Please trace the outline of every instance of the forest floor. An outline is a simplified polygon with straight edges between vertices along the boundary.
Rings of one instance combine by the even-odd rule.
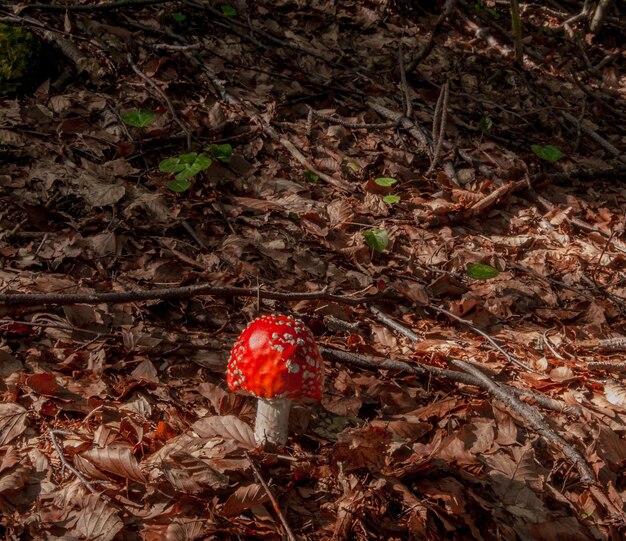
[[[54,75],[28,93],[0,100],[0,532],[4,539],[193,540],[207,539],[396,540],[610,540],[626,536],[626,263],[626,120],[623,3],[609,12],[595,36],[577,2],[566,0],[522,4],[523,57],[516,61],[507,1],[231,2],[125,0],[109,3],[77,0],[69,5],[0,1],[1,21],[27,25],[57,52]],[[277,454],[256,449],[251,430],[256,402],[228,391],[224,371],[231,347],[246,323],[262,313],[289,313],[304,320],[315,334],[327,364],[322,404],[294,407],[287,446]]]

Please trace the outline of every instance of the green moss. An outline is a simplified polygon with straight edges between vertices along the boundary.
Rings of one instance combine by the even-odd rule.
[[[40,42],[30,31],[20,27],[0,24],[0,96],[13,94],[25,86],[29,86],[35,78],[41,49]]]

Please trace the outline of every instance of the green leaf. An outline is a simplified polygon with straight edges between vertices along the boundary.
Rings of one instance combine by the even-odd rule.
[[[314,184],[318,182],[319,178],[319,176],[313,172],[309,170],[305,170],[304,172],[304,176],[307,182],[313,183]]]
[[[233,17],[237,15],[237,12],[235,8],[229,5],[222,5],[220,9],[223,15],[229,17]]]
[[[398,182],[395,178],[379,177],[381,178],[376,178],[374,181],[377,185],[385,187],[390,187],[396,184]]]
[[[289,215],[288,215],[291,220],[298,221],[300,218],[299,214],[295,212],[290,212]]]
[[[162,172],[176,173],[176,180],[181,181],[185,181],[211,166],[212,162],[210,158],[203,154],[199,154],[195,152],[191,152],[163,160],[159,164],[159,170]]]
[[[232,156],[233,150],[231,144],[211,144],[206,150],[210,153],[212,157],[224,163],[230,163]]]
[[[401,199],[401,197],[397,195],[388,195],[384,197],[383,196],[383,201],[388,204],[393,204],[398,203]]]
[[[177,157],[173,157],[161,161],[159,164],[159,170],[162,172],[178,172],[184,169],[184,165],[180,163],[180,159]]]
[[[555,162],[562,158],[564,155],[560,150],[560,149],[553,145],[539,146],[541,145],[532,144],[531,148],[534,153],[542,159],[549,162]]]
[[[122,114],[121,116],[124,122],[129,125],[135,127],[143,128],[148,126],[152,124],[156,117],[155,113],[147,109],[142,109],[140,110],[130,111]]]
[[[500,274],[499,270],[489,265],[477,263],[468,263],[466,267],[466,272],[468,276],[474,279],[484,280],[496,277]]]
[[[184,14],[179,12],[175,12],[171,14],[173,19],[177,24],[181,24],[185,22],[187,18],[188,17]]]
[[[387,248],[389,241],[388,232],[383,228],[378,229],[367,231],[362,232],[364,238],[367,245],[372,249],[377,252],[381,252]]]
[[[493,123],[491,119],[488,115],[484,114],[483,115],[480,120],[479,124],[479,128],[484,132],[490,132],[491,129],[493,125]]]
[[[170,190],[179,193],[187,191],[191,187],[191,183],[187,180],[183,179],[182,180],[176,179],[176,180],[168,183],[167,186]]]

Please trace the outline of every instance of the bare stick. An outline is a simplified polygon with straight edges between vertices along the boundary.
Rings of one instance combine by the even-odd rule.
[[[434,47],[434,39],[440,30],[443,24],[454,8],[457,0],[446,0],[442,12],[436,21],[433,27],[428,41],[424,47],[409,64],[407,67],[407,72],[413,72],[418,66],[430,53]]]
[[[493,338],[483,331],[474,326],[471,322],[458,316],[439,306],[433,305],[429,305],[429,307],[465,325],[475,333],[483,337],[499,351],[502,353],[509,362],[534,373],[541,373],[523,362],[517,359],[501,347]]]
[[[134,72],[150,86],[151,86],[166,104],[174,120],[186,135],[187,139],[187,149],[191,149],[191,135],[189,131],[179,118],[171,102],[167,96],[160,87],[134,64],[130,52],[127,56],[127,60]]]
[[[561,449],[568,461],[577,467],[583,483],[593,483],[595,479],[593,471],[579,451],[557,434],[532,407],[506,392],[500,385],[489,378],[473,365],[460,360],[450,360],[453,365],[472,375],[481,382],[481,386],[496,398],[525,419],[530,425],[535,430],[546,440]]]
[[[255,288],[223,287],[216,287],[210,284],[199,284],[175,288],[118,292],[92,293],[47,294],[0,294],[0,304],[23,307],[27,306],[46,305],[97,304],[104,303],[108,304],[127,303],[149,300],[176,300],[190,298],[199,295],[204,295],[224,297],[255,297],[283,301],[310,300],[322,300],[351,305],[358,305],[386,298],[398,298],[396,294],[391,291],[384,291],[370,296],[360,297],[354,297],[332,294],[325,291],[311,292],[291,292],[287,293],[266,291]]]
[[[71,11],[76,12],[99,11],[112,10],[125,8],[140,7],[150,5],[168,3],[173,0],[115,0],[117,1],[91,4],[35,4],[25,5],[22,10],[32,9],[50,11]]]
[[[449,82],[446,81],[441,89],[436,106],[433,121],[432,135],[435,146],[433,153],[431,164],[425,175],[429,175],[433,171],[437,164],[439,156],[445,137],[445,131],[447,120],[447,114],[449,94]]]
[[[285,533],[289,541],[297,541],[286,520],[282,513],[277,501],[266,482],[264,480],[258,469],[251,458],[248,452],[244,450],[243,452],[250,464],[255,476],[262,486],[266,493],[285,531]]]
[[[399,50],[399,64],[401,80],[401,85],[403,93],[403,99],[405,107],[404,110],[404,116],[408,118],[412,117],[412,102],[410,94],[410,90],[408,85],[407,80],[404,62],[404,53],[402,43],[400,43]]]
[[[340,125],[347,128],[356,129],[384,129],[398,126],[400,121],[396,121],[384,123],[351,123],[341,119],[316,111],[309,107],[309,112],[308,114],[312,123],[312,118],[315,117],[334,124]],[[307,119],[307,127],[309,121]],[[307,135],[308,133],[308,127],[307,129]]]
[[[410,135],[414,137],[428,153],[432,156],[432,146],[426,131],[414,121],[405,117],[400,113],[395,112],[377,103],[371,102],[370,107],[376,112],[385,118],[387,118],[393,122],[398,123],[400,127],[406,129]]]
[[[580,130],[587,135],[606,150],[608,152],[624,163],[626,163],[626,154],[624,154],[607,140],[599,135],[599,134],[587,125],[584,121],[580,122],[572,115],[566,111],[561,111],[561,113],[570,123],[580,127]]]
[[[291,153],[293,157],[307,169],[314,173],[321,179],[342,191],[348,193],[354,192],[352,186],[346,182],[340,179],[337,179],[318,170],[312,165],[310,163],[306,158],[291,142],[284,138],[280,138],[280,143]]]
[[[107,495],[100,492],[84,477],[82,473],[69,463],[65,457],[60,445],[56,438],[58,436],[74,435],[72,433],[58,430],[49,430],[49,434],[51,442],[61,461],[63,468],[66,468],[74,474],[89,491],[105,501],[110,502],[112,501]]]

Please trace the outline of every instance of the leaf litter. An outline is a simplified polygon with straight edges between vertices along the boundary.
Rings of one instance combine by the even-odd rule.
[[[620,344],[626,332],[624,143],[625,79],[616,61],[623,32],[612,12],[594,40],[573,11],[530,3],[522,15],[525,53],[521,66],[509,57],[508,12],[494,2],[459,2],[451,17],[444,16],[451,2],[298,3],[236,3],[215,8],[201,3],[131,2],[122,5],[82,2],[67,7],[16,5],[14,15],[68,33],[59,66],[73,76],[42,83],[33,93],[2,99],[0,141],[0,293],[94,294],[178,287],[198,283],[257,289],[257,295],[209,295],[119,303],[22,306],[0,301],[0,488],[2,533],[8,538],[161,539],[376,539],[620,539],[626,527],[624,466],[626,462],[624,361]],[[227,390],[223,369],[237,332],[260,311],[298,314],[325,348],[354,355],[327,359],[325,398],[317,408],[293,408],[289,445],[277,455],[256,450],[252,430],[256,404]],[[393,291],[394,297],[354,305],[320,297],[290,301],[265,298],[262,291],[325,292],[349,298]],[[547,439],[537,419],[562,439]],[[255,463],[270,486],[266,489],[252,468]],[[475,369],[495,387],[478,385]],[[528,409],[512,407],[510,393]]]

